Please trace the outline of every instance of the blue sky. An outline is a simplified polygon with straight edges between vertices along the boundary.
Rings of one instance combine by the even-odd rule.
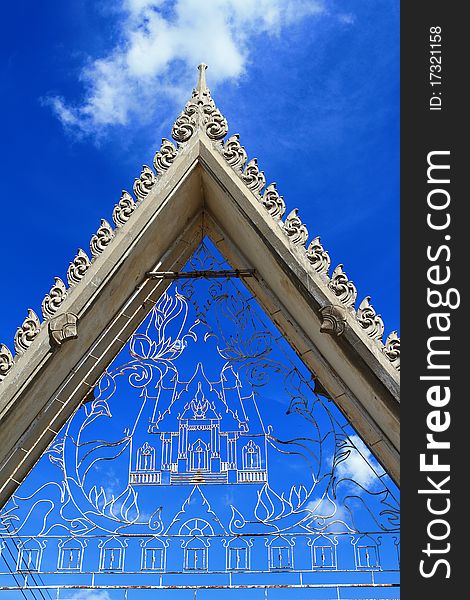
[[[225,542],[241,549],[248,560],[237,567],[250,573],[234,573],[234,584],[296,584],[301,570],[306,583],[370,583],[371,573],[364,565],[379,562],[381,570],[375,574],[378,582],[397,582],[398,491],[333,403],[315,394],[315,380],[238,280],[190,280],[173,283],[95,388],[94,397],[76,411],[0,514],[0,543],[8,548],[0,561],[0,586],[14,583],[4,565],[14,563],[21,540],[35,550],[39,537],[44,544],[39,577],[48,585],[58,581],[51,573],[59,564],[76,566],[61,572],[60,584],[90,584],[89,573],[99,571],[107,556],[99,544],[104,542],[120,556],[122,546],[126,584],[155,584],[161,567],[164,585],[229,584],[222,572],[235,566]],[[228,266],[210,243],[203,247],[186,270]],[[183,551],[185,543],[207,546],[208,571],[203,580],[194,573],[194,556]],[[339,597],[337,591],[316,589],[306,596],[292,589],[283,598]],[[157,571],[147,568],[147,548],[161,547],[165,541]],[[98,572],[96,582],[102,585],[123,584],[123,574]],[[332,549],[324,572],[312,544]],[[292,572],[276,571],[279,557],[288,558],[292,546]],[[359,561],[353,546],[370,552],[366,563]],[[361,590],[363,597],[382,598],[381,590]],[[59,544],[65,541],[76,552],[62,554]],[[281,544],[283,551],[266,551],[271,544]],[[245,598],[245,590],[234,592],[234,598]],[[95,591],[89,597],[74,593],[70,598],[94,598]],[[204,537],[193,538],[195,525]],[[111,600],[103,590],[101,600]],[[196,597],[209,598],[204,590]],[[348,598],[354,589],[343,590]]]
[[[371,294],[373,306],[384,317],[386,334],[398,328],[399,210],[399,2],[388,0],[313,1],[293,0],[216,0],[212,2],[140,0],[62,2],[58,0],[39,3],[28,0],[17,6],[5,4],[0,84],[2,141],[0,163],[4,199],[0,227],[3,251],[1,293],[0,341],[12,348],[13,335],[31,307],[40,315],[40,303],[58,275],[62,279],[79,246],[86,250],[101,218],[109,219],[122,189],[130,189],[143,164],[149,164],[163,136],[169,137],[171,126],[195,83],[199,61],[208,63],[207,79],[215,101],[228,120],[231,133],[239,132],[250,158],[256,156],[269,181],[276,181],[289,209],[297,207],[313,238],[319,234],[332,259],[332,268],[341,262],[358,289],[358,301]]]

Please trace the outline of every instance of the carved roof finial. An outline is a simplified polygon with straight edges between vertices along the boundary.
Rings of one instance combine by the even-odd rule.
[[[206,77],[205,73],[208,67],[206,64],[202,63],[198,65],[199,75],[196,90],[200,95],[209,89],[207,88]]]
[[[199,74],[197,85],[193,90],[191,99],[186,104],[184,109],[175,122],[172,129],[172,135],[173,139],[180,143],[187,142],[193,135],[195,131],[199,129],[204,131],[211,140],[222,140],[228,132],[228,125],[226,120],[217,108],[211,96],[210,90],[207,88],[205,73],[208,66],[202,63],[198,66]]]

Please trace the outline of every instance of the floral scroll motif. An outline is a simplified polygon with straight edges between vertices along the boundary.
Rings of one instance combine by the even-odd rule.
[[[123,190],[119,201],[114,207],[112,215],[113,221],[117,227],[120,227],[126,223],[135,209],[136,205],[131,195],[127,191]]]
[[[14,338],[14,344],[17,354],[21,354],[25,352],[39,333],[40,329],[40,321],[37,315],[32,309],[28,309],[28,315],[20,327],[18,328]]]
[[[326,274],[328,273],[331,261],[328,253],[323,247],[320,241],[320,237],[316,236],[311,242],[307,249],[306,255],[313,268],[317,273],[322,274]]]
[[[292,243],[296,245],[305,246],[308,239],[308,231],[306,225],[303,223],[298,215],[298,209],[293,209],[289,214],[286,219],[283,226],[284,231]]]
[[[339,264],[334,271],[328,286],[338,298],[341,303],[346,307],[350,307],[354,305],[357,295],[357,291],[353,282],[349,280],[346,274],[343,270],[343,265]]]
[[[90,260],[88,256],[82,249],[78,249],[77,255],[72,262],[71,262],[67,272],[67,279],[70,286],[73,286],[79,283],[84,276],[86,272],[90,265]]]
[[[135,195],[139,200],[143,200],[150,192],[156,182],[156,177],[153,171],[146,165],[142,166],[142,171],[138,179],[135,179],[133,190]]]
[[[114,232],[110,224],[104,219],[102,219],[101,224],[99,228],[96,233],[92,237],[90,243],[90,248],[92,256],[96,257],[102,253],[109,244],[114,236]]]
[[[392,331],[388,336],[383,349],[384,353],[397,370],[400,370],[400,339],[396,331]]]
[[[3,344],[0,344],[0,382],[2,381],[9,371],[13,365],[13,357],[11,352],[7,346]]]
[[[42,303],[42,313],[45,319],[49,318],[53,316],[64,301],[67,295],[67,290],[65,284],[59,277],[55,277],[55,282],[50,291],[45,297]]]
[[[373,339],[381,339],[384,332],[384,324],[382,318],[378,315],[373,307],[370,303],[370,296],[366,296],[360,305],[356,314],[356,318],[361,327],[362,327],[368,336]]]
[[[163,137],[161,146],[159,151],[155,155],[153,162],[157,174],[163,174],[171,166],[175,159],[177,155],[177,150],[173,143],[169,140]]]

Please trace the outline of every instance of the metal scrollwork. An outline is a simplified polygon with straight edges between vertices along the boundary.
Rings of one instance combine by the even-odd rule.
[[[397,574],[398,505],[395,488],[382,477],[383,471],[333,403],[322,397],[322,389],[272,325],[266,325],[264,315],[239,279],[182,277],[162,294],[132,337],[67,422],[36,467],[0,512],[0,542],[16,557],[11,571],[18,577],[26,568],[54,589],[69,585],[113,585],[117,573],[126,573],[130,587],[144,583],[150,590],[192,584],[173,578],[198,573],[204,586],[216,573],[222,589],[246,585],[255,574],[261,582],[266,574],[274,578],[267,586],[282,584],[286,573],[300,582],[309,573],[322,573],[322,580],[334,585],[341,564],[343,585],[360,586],[365,573],[383,569]],[[226,268],[224,260],[206,240],[184,268],[190,271]],[[49,321],[50,331],[59,341],[76,335],[74,315],[61,315]],[[34,587],[34,580],[28,575],[28,586]]]

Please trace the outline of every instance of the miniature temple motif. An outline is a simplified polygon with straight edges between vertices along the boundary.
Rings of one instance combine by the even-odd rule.
[[[130,473],[130,484],[151,485],[237,483],[250,483],[259,484],[267,481],[266,458],[266,436],[263,425],[259,418],[249,423],[245,411],[257,415],[256,402],[253,397],[242,399],[240,392],[240,383],[233,371],[224,373],[217,390],[206,378],[202,364],[200,362],[187,390],[171,404],[163,415],[150,417],[148,429],[142,434],[146,441],[143,445],[133,450],[133,468]],[[229,398],[235,403],[235,411],[229,407]],[[233,384],[230,388],[230,378]]]

